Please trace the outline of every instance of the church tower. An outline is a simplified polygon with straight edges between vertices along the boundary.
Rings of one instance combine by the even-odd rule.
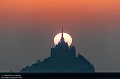
[[[62,28],[62,32],[61,39],[61,43],[65,43],[65,41],[63,35],[63,26]]]
[[[62,27],[62,31],[61,38],[58,44],[53,48],[51,48],[51,57],[64,58],[64,57],[67,58],[75,58],[76,57],[76,53],[75,48],[74,46],[68,46],[68,44],[69,43],[65,42],[63,29]]]

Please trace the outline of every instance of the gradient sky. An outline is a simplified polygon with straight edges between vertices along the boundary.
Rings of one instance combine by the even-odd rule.
[[[97,72],[120,72],[120,61],[119,63],[120,55],[120,0],[0,0],[0,72],[10,71],[11,70],[17,72],[15,71],[19,71],[24,67],[30,65],[36,62],[36,60],[40,59],[42,60],[47,57],[50,56],[50,51],[51,47],[55,47],[53,42],[54,36],[60,32],[61,32],[62,23],[64,27],[64,32],[66,32],[72,36],[73,40],[73,44],[76,48],[77,52],[84,56],[87,59],[94,65]]]

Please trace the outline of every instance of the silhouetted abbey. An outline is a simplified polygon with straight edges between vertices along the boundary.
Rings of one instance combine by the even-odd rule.
[[[68,45],[64,40],[63,33],[63,29],[62,31],[62,36],[60,42],[58,43],[59,44],[54,47],[56,48],[51,48],[51,56],[43,60],[45,61],[41,62],[43,61],[38,61],[34,64],[29,67],[29,66],[26,67],[21,70],[21,72],[30,72],[47,73],[51,72],[60,73],[58,72],[62,73],[60,72],[65,73],[63,72],[72,73],[79,73],[86,72],[84,73],[91,72],[95,72],[95,70],[92,64],[88,61],[82,56],[79,54],[76,58],[76,51],[74,46],[68,46]]]

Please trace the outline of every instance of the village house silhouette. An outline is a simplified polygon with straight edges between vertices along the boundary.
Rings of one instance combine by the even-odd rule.
[[[39,60],[35,63],[30,66],[27,66],[20,71],[23,73],[94,73],[95,71],[94,66],[86,59],[81,55],[79,53],[76,57],[76,50],[74,46],[68,46],[68,44],[69,43],[65,42],[63,35],[63,30],[62,28],[62,33],[61,38],[58,44],[53,48],[51,48],[51,53],[50,57],[46,58],[42,61]]]

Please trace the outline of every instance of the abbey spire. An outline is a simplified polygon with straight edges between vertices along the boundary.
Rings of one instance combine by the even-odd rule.
[[[63,32],[63,28],[62,26],[62,31],[61,40],[59,41],[64,42],[65,42],[64,39]]]

